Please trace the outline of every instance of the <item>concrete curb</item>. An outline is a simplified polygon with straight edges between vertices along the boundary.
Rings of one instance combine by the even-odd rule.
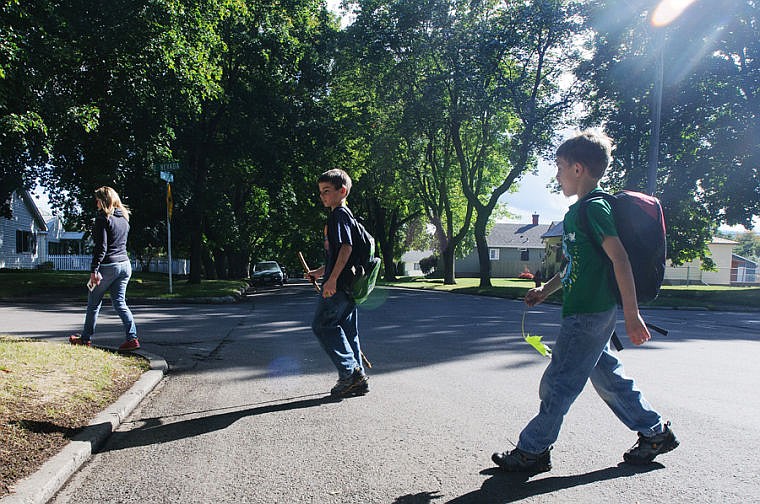
[[[141,350],[134,353],[148,360],[150,365],[150,370],[144,373],[137,382],[114,403],[98,415],[56,455],[45,463],[38,471],[14,485],[11,493],[0,500],[0,504],[43,504],[50,500],[82,465],[88,461],[91,455],[101,447],[112,433],[163,378],[169,366],[162,357]]]

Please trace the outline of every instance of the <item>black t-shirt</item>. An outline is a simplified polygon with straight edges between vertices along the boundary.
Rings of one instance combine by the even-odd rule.
[[[327,231],[328,247],[326,253],[326,257],[324,277],[325,281],[329,278],[337,260],[340,248],[342,244],[353,245],[352,238],[352,227],[353,217],[349,209],[345,205],[332,210],[328,218]],[[339,277],[337,288],[344,289],[348,286],[349,268],[348,263]]]

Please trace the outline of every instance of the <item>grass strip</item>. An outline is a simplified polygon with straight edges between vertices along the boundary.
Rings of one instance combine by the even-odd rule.
[[[149,366],[147,361],[136,356],[126,356],[88,347],[67,345],[0,335],[0,461],[0,497],[8,493],[12,484],[34,472],[50,457],[55,454],[98,413],[112,403],[136,381]]]

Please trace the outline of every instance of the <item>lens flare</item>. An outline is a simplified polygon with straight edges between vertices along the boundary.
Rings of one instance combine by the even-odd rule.
[[[653,12],[651,19],[651,24],[656,27],[664,27],[672,22],[682,14],[695,0],[662,0],[656,7]]]

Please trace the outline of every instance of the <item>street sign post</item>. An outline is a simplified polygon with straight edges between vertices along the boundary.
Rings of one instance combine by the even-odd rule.
[[[180,162],[167,162],[163,163],[153,163],[154,170],[158,171],[162,180],[166,181],[167,225],[167,240],[169,287],[169,293],[173,294],[172,275],[173,266],[172,261],[171,236],[171,221],[173,210],[173,199],[171,189],[171,183],[174,179],[172,174],[176,171],[180,169]]]

